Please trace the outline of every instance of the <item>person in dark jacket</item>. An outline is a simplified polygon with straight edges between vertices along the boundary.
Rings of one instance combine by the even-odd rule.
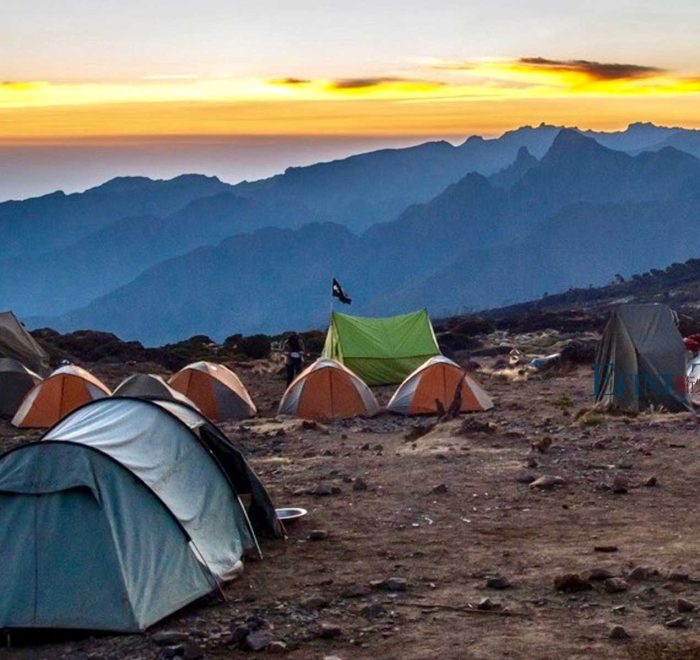
[[[287,387],[301,371],[304,363],[304,346],[302,340],[296,332],[292,332],[287,338],[284,344],[283,348],[285,356]]]

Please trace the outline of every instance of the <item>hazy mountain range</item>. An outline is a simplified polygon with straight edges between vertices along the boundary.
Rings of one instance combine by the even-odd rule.
[[[591,133],[544,125],[513,130],[496,139],[470,138],[458,146],[438,141],[404,149],[383,150],[301,168],[261,181],[229,185],[209,176],[185,175],[166,182],[127,176],[78,194],[55,193],[34,199],[0,204],[0,307],[13,309],[33,326],[50,325],[61,330],[84,328],[109,331],[149,343],[160,343],[203,332],[219,339],[235,332],[270,332],[324,325],[330,309],[330,280],[335,275],[354,298],[350,312],[364,314],[387,314],[425,306],[435,315],[471,308],[493,307],[579,286],[605,284],[617,274],[627,275],[697,256],[695,230],[700,216],[700,132],[636,124],[617,133]]]

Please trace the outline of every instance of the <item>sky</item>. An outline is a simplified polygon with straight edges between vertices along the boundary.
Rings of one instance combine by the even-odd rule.
[[[173,175],[185,171],[201,171],[230,181],[267,175],[285,168],[385,145],[392,146],[439,138],[458,141],[471,134],[493,136],[523,124],[549,123],[607,130],[619,129],[636,120],[700,128],[700,3],[695,0],[646,1],[462,0],[289,1],[191,0],[3,0],[0,27],[0,199],[47,192],[55,187],[76,190],[117,174]]]

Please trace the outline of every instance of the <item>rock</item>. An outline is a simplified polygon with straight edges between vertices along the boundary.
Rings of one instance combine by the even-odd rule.
[[[614,625],[610,630],[608,635],[609,639],[618,641],[629,640],[631,637],[624,627],[618,625]]]
[[[333,639],[342,636],[342,630],[340,626],[333,624],[325,623],[321,623],[317,631],[317,636],[323,639]]]
[[[677,609],[679,613],[688,613],[693,611],[696,609],[696,605],[692,602],[683,598],[679,598],[676,602]]]
[[[526,459],[525,466],[529,468],[534,469],[538,467],[538,463],[535,457],[534,456],[530,456]]]
[[[613,480],[611,487],[611,491],[615,494],[626,494],[628,491],[628,481],[624,476],[620,475],[616,475]]]
[[[176,658],[180,660],[199,660],[204,657],[204,651],[198,646],[192,642],[186,641],[186,642],[164,648],[161,651],[158,655],[158,660],[170,660]]]
[[[324,655],[323,660],[341,660],[343,659],[336,655],[331,655],[329,656],[325,656]]]
[[[644,481],[642,485],[645,487],[656,487],[658,484],[657,478],[654,476],[650,477]]]
[[[368,588],[362,585],[356,584],[347,587],[341,592],[340,596],[343,598],[359,598],[367,596],[369,592]]]
[[[687,582],[689,579],[689,574],[677,571],[672,571],[668,576],[668,580],[676,582]]]
[[[266,650],[271,654],[282,654],[287,652],[287,645],[282,641],[277,640],[272,642],[267,646]]]
[[[397,592],[402,592],[406,591],[408,587],[408,583],[405,578],[395,577],[391,577],[386,580],[385,587],[386,591]]]
[[[490,611],[498,608],[499,606],[492,601],[487,597],[480,600],[476,605],[476,609],[486,611]]]
[[[232,629],[231,636],[231,642],[239,645],[243,643],[250,632],[250,628],[246,625],[237,625]]]
[[[550,490],[557,486],[561,486],[565,484],[565,480],[559,476],[547,475],[543,475],[529,484],[529,489]]]
[[[386,615],[387,611],[381,604],[377,603],[370,603],[360,609],[360,614],[369,620],[373,620]]]
[[[553,579],[554,588],[555,590],[567,593],[573,593],[586,591],[592,589],[592,586],[588,580],[586,580],[577,574],[571,573],[557,576]]]
[[[639,566],[633,568],[627,576],[629,580],[641,581],[649,579],[655,572],[654,570],[647,567]]]
[[[185,632],[172,630],[165,630],[154,633],[151,638],[154,643],[160,646],[168,646],[184,642],[189,639],[189,634]]]
[[[257,652],[265,649],[274,641],[275,641],[273,636],[270,632],[263,630],[255,630],[257,631],[250,632],[245,639],[243,645],[245,649],[253,652]]]
[[[529,484],[535,481],[536,477],[530,473],[526,471],[522,471],[517,473],[514,480],[518,483]]]
[[[485,583],[485,587],[490,589],[501,590],[507,589],[512,587],[512,584],[505,578],[501,576],[487,576]]]
[[[328,537],[328,533],[326,530],[317,529],[311,530],[307,537],[309,541],[313,541],[313,542],[326,540]]]
[[[593,548],[595,552],[606,553],[611,553],[618,552],[618,547],[614,545],[598,545]]]
[[[328,599],[322,596],[318,595],[309,598],[302,602],[302,605],[305,609],[314,610],[322,609],[328,607],[330,603]]]
[[[431,489],[431,493],[434,494],[444,494],[448,492],[448,487],[446,484],[442,483],[438,485],[437,485]]]
[[[609,593],[619,593],[627,591],[629,587],[627,582],[623,578],[615,577],[606,579],[604,583],[605,590]]]
[[[687,628],[688,623],[686,618],[682,616],[678,616],[680,617],[675,617],[666,621],[665,624],[667,628],[675,629],[682,628]]]
[[[611,572],[604,568],[594,568],[588,573],[587,578],[590,581],[603,581],[613,577],[615,576]]]
[[[365,491],[369,488],[366,482],[362,477],[357,477],[354,481],[352,487],[353,491]]]
[[[317,496],[330,496],[333,494],[333,490],[331,486],[327,484],[318,484],[310,493]]]

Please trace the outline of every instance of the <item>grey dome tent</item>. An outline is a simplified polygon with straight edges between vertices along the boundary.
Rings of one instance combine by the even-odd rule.
[[[24,445],[0,458],[0,553],[0,628],[59,628],[132,632],[140,631],[216,588],[216,580],[200,558],[185,529],[157,496],[132,473],[109,456],[84,444],[56,442]]]
[[[48,453],[28,460],[26,468],[18,469],[12,451],[0,459],[0,494],[7,495],[0,517],[0,560],[3,566],[20,565],[21,570],[4,572],[0,581],[0,627],[52,627],[130,631],[141,630],[217,587],[240,568],[243,551],[257,547],[256,533],[238,495],[248,495],[256,524],[264,532],[271,530],[284,534],[263,485],[232,444],[227,451],[239,460],[224,467],[202,438],[216,436],[212,425],[186,404],[170,401],[158,402],[125,398],[110,398],[87,403],[54,426],[36,447]],[[119,570],[124,574],[111,576],[113,591],[105,590],[109,599],[120,589],[113,584],[126,581],[135,601],[148,600],[146,609],[136,607],[131,620],[128,616],[130,597],[122,594],[120,604],[99,603],[100,613],[87,612],[75,603],[91,602],[94,579]],[[133,493],[126,491],[135,484],[147,492],[173,524],[157,522],[151,514],[140,527],[141,506]],[[16,536],[14,518],[26,514],[38,523],[26,523],[25,533]],[[93,544],[92,538],[106,535],[105,525],[116,551]],[[88,500],[98,508],[91,513],[84,513],[89,507],[74,491],[85,492],[86,487],[92,494]],[[174,550],[175,539],[166,536],[173,525],[180,531],[179,542],[187,551]],[[33,571],[46,576],[41,583],[23,578]],[[110,551],[119,560],[106,567],[100,564],[102,555],[110,562]],[[57,503],[43,510],[41,501],[44,494]],[[48,548],[39,555],[25,552],[27,548]],[[97,469],[107,461],[120,469]],[[56,453],[56,447],[70,447],[65,456]],[[72,529],[69,543],[62,530]],[[80,452],[96,459],[75,458]],[[35,496],[17,504],[24,494]],[[122,567],[129,562],[134,564],[133,570]],[[129,477],[114,477],[119,470]],[[38,478],[46,471],[51,478]],[[36,608],[23,606],[36,601]],[[160,539],[161,526],[166,530]]]
[[[27,393],[43,379],[13,358],[0,358],[0,416],[10,417],[14,416]]]
[[[113,392],[113,396],[129,397],[149,399],[153,399],[178,400],[191,406],[195,406],[187,397],[168,385],[162,377],[155,374],[133,374],[122,381],[119,385]]]
[[[670,412],[677,412],[691,409],[686,392],[686,372],[685,349],[681,335],[677,328],[675,315],[667,306],[660,304],[625,304],[614,308],[599,344],[594,369],[594,390],[598,406],[636,412],[653,406],[662,407]]]
[[[0,312],[0,357],[6,357],[15,359],[21,362],[31,370],[42,376],[46,376],[50,371],[49,356],[39,344],[25,328],[11,311]]]

